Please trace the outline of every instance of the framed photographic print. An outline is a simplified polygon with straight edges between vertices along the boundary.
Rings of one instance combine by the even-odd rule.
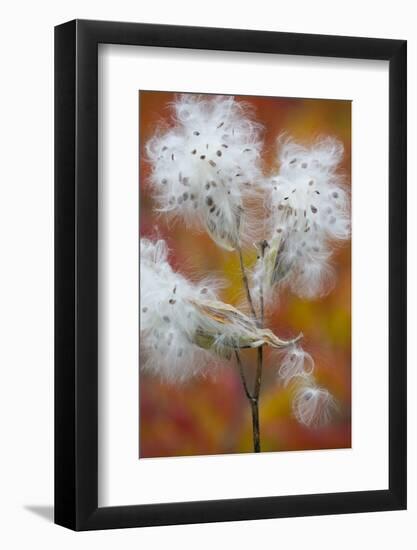
[[[77,20],[55,27],[55,220],[56,287],[55,374],[55,522],[75,530],[115,528],[404,509],[406,505],[406,41]]]

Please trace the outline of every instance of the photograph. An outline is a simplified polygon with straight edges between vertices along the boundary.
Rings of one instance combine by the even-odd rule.
[[[361,550],[369,540],[377,550],[417,549],[417,401],[412,390],[417,387],[417,215],[417,163],[409,152],[417,150],[417,107],[406,99],[417,97],[417,37],[413,4],[404,0],[387,4],[319,1],[237,3],[213,0],[208,4],[161,0],[141,2],[23,0],[3,4],[1,114],[2,144],[2,249],[1,442],[0,549],[87,550],[197,550],[259,550],[266,545],[280,549]]]
[[[139,373],[139,459],[166,457],[351,448],[351,100],[193,93],[177,91],[139,90],[139,303],[140,312]]]

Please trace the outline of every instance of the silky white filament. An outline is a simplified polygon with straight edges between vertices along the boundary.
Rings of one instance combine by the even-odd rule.
[[[329,423],[333,412],[336,407],[336,403],[330,393],[324,388],[316,386],[301,386],[296,392],[292,406],[294,415],[299,422],[309,427],[322,427]]]
[[[219,96],[207,97],[184,93],[173,104],[173,125],[170,129],[159,130],[146,146],[147,155],[152,167],[151,182],[158,210],[204,228],[218,245],[228,250],[233,250],[239,246],[243,237],[250,239],[249,233],[247,201],[256,194],[256,185],[260,177],[259,163],[261,144],[259,137],[260,125],[251,120],[249,108],[232,97]]]
[[[278,376],[286,387],[292,379],[297,377],[301,377],[305,378],[311,376],[314,369],[314,362],[310,354],[306,353],[297,343],[295,345],[288,347],[282,361],[278,371]]]

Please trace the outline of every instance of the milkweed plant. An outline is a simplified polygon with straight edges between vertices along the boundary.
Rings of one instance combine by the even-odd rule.
[[[141,238],[141,309],[140,320],[141,344],[144,354],[143,369],[175,385],[208,372],[221,364],[235,366],[252,413],[254,452],[261,452],[259,409],[265,346],[272,348],[270,360],[276,366],[278,383],[292,390],[292,413],[298,421],[308,427],[319,427],[328,423],[337,404],[327,389],[317,384],[314,378],[314,359],[302,346],[302,332],[286,341],[266,326],[267,311],[279,307],[279,296],[288,291],[306,299],[321,297],[331,290],[334,280],[331,258],[337,244],[350,238],[350,203],[339,168],[343,155],[343,145],[331,137],[322,137],[310,146],[299,144],[288,136],[280,137],[277,144],[277,171],[266,176],[262,171],[262,126],[256,122],[249,106],[229,96],[181,95],[171,104],[173,119],[171,127],[158,129],[146,144],[146,155],[151,168],[150,183],[157,213],[176,219],[193,229],[206,231],[218,247],[238,256],[245,304],[239,309],[218,299],[222,281],[206,278],[191,282],[169,265],[169,249],[164,241]],[[242,352],[251,348],[257,356],[256,369],[250,378],[245,371]],[[245,265],[243,250],[253,246],[257,249],[256,265]]]

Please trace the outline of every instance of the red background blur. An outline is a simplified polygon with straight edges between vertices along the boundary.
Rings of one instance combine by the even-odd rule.
[[[336,286],[326,298],[307,301],[285,292],[267,319],[267,325],[283,338],[304,332],[303,347],[315,358],[315,379],[335,396],[339,409],[331,424],[324,428],[314,429],[303,427],[292,417],[290,393],[279,385],[276,374],[278,365],[272,363],[266,350],[260,407],[260,418],[262,451],[283,451],[351,447],[351,248],[349,242],[335,252],[333,262],[336,272]],[[158,379],[140,371],[140,457],[151,457],[252,452],[252,431],[250,410],[235,366],[231,365],[219,371],[212,377],[196,379],[181,385],[163,383]],[[175,97],[176,93],[140,91],[139,95],[140,115],[140,236],[165,239],[169,245],[171,266],[191,278],[219,273],[228,283],[221,296],[222,300],[236,305],[243,295],[237,254],[220,249],[204,232],[192,232],[179,222],[175,224],[154,213],[152,199],[147,181],[149,170],[143,147],[159,125],[172,123],[169,104]],[[256,119],[264,125],[264,169],[266,173],[276,167],[276,138],[284,132],[306,145],[321,135],[330,135],[342,141],[346,150],[341,170],[346,176],[346,184],[350,186],[351,164],[351,103],[347,101],[240,96],[235,97],[252,105]],[[252,385],[256,364],[256,352],[248,351],[243,354],[248,377]],[[254,262],[254,253],[246,253],[247,264]]]

